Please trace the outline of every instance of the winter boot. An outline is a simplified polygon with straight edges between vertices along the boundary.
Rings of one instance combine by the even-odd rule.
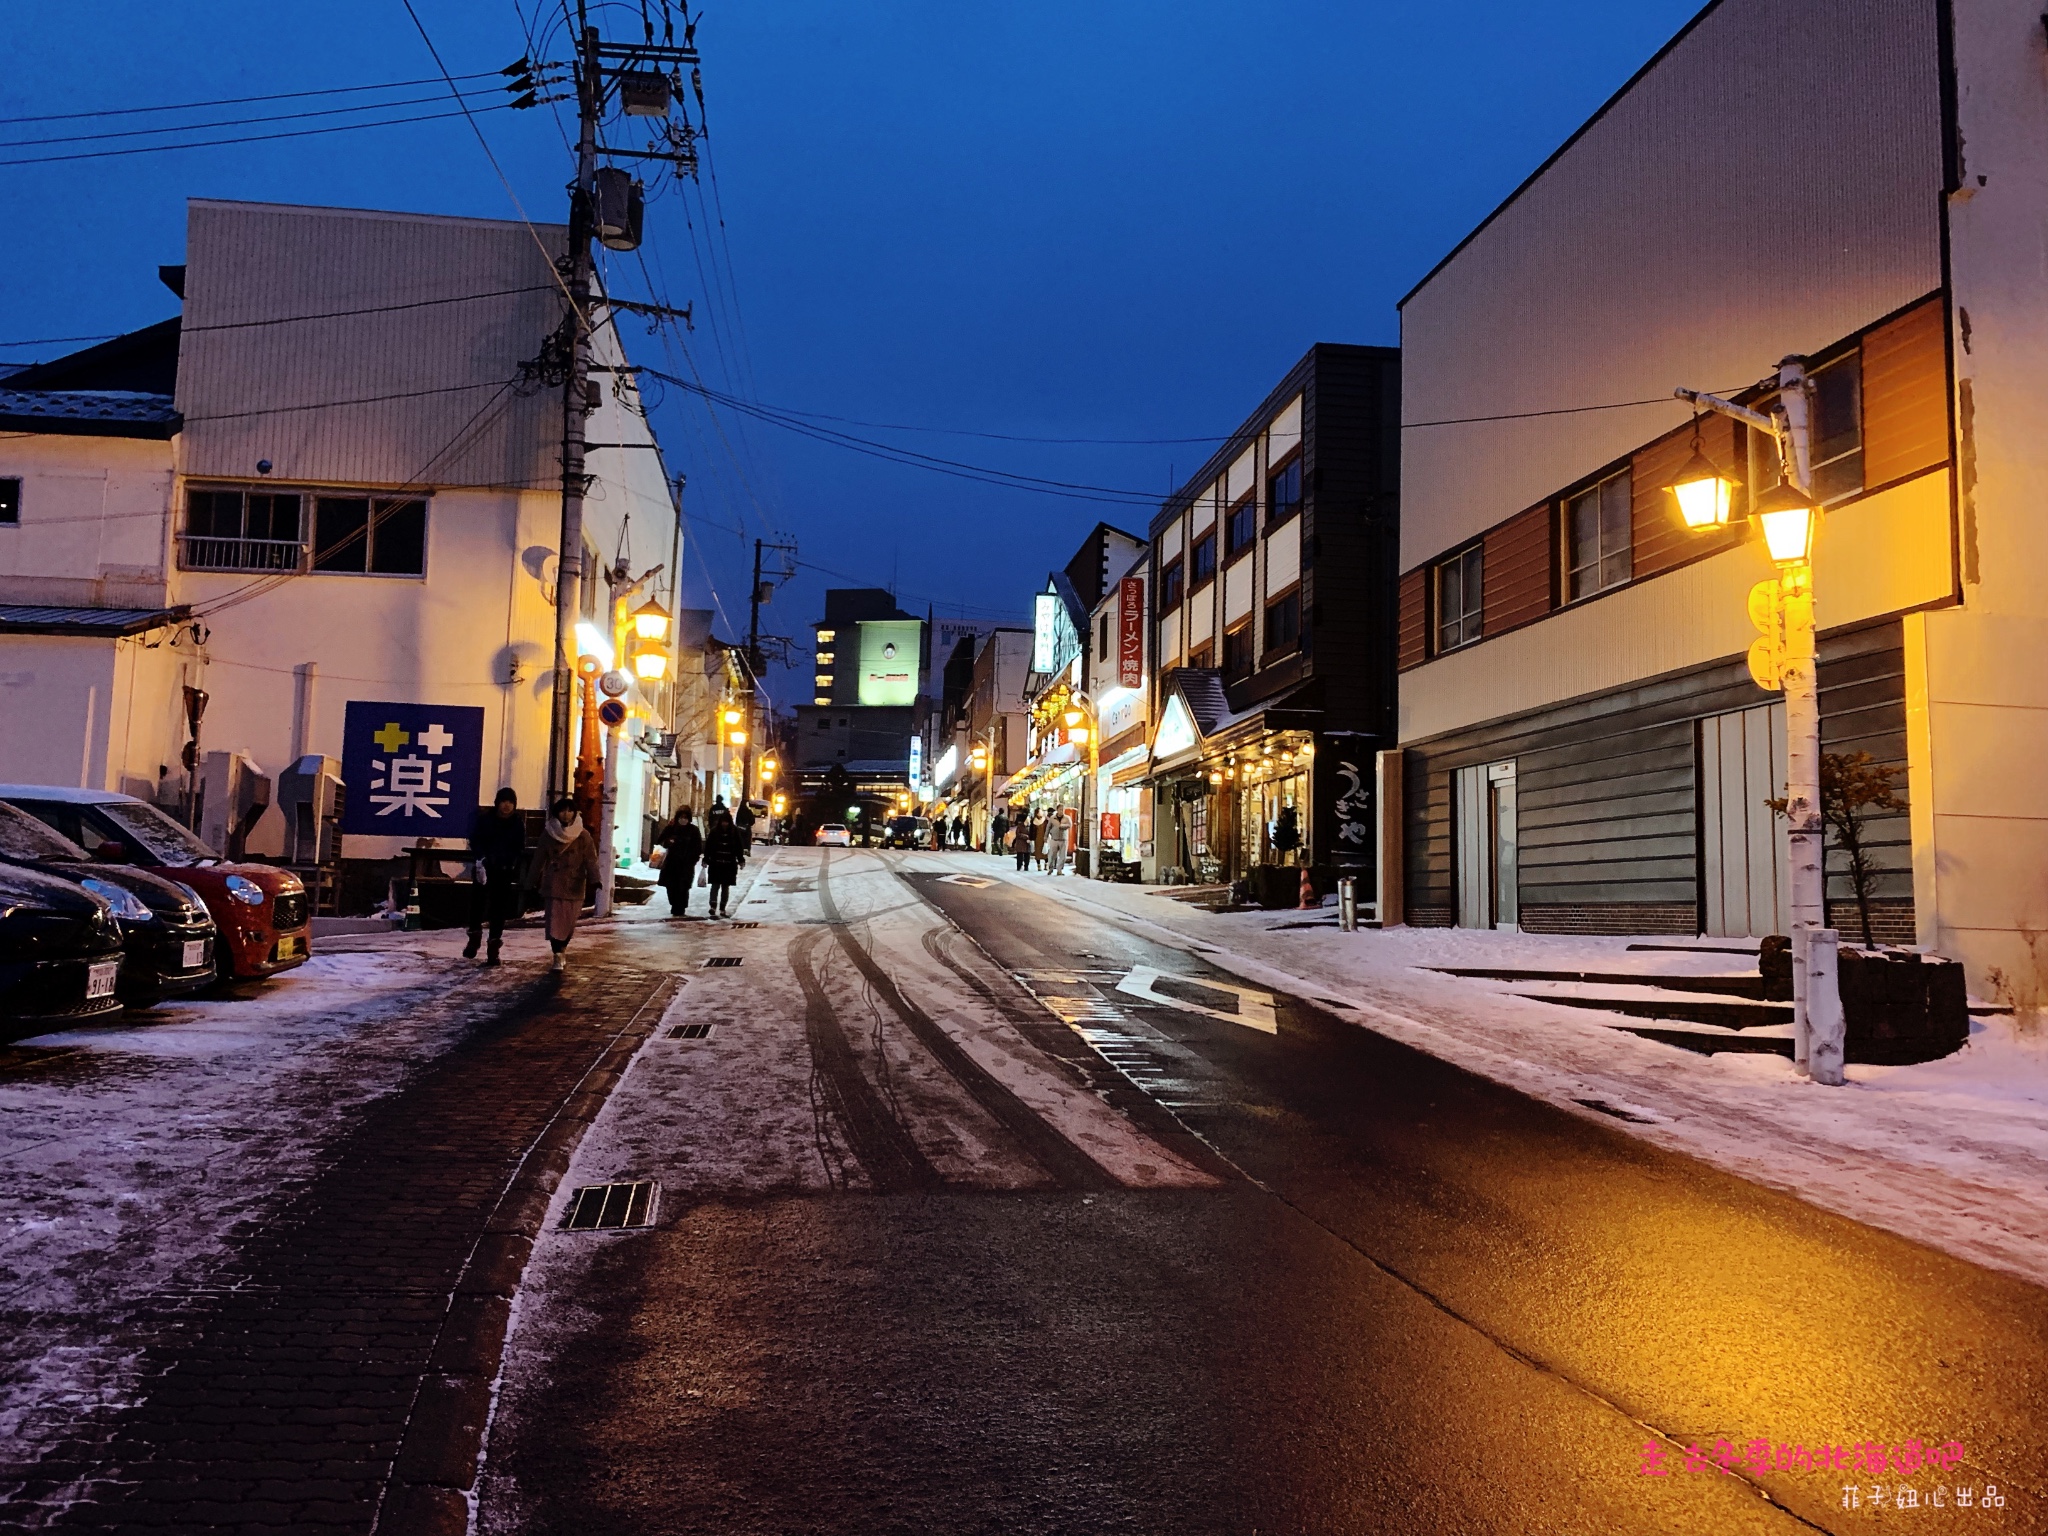
[[[558,950],[553,952],[550,967],[551,973],[559,974],[565,971],[565,956],[563,951]]]
[[[496,967],[501,965],[501,945],[495,939],[488,948],[483,964],[487,967]]]
[[[468,935],[468,941],[462,953],[464,959],[476,959],[482,940],[482,934],[480,928],[470,928]]]

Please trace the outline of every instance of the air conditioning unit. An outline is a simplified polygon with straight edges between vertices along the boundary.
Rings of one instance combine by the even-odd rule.
[[[284,860],[294,865],[328,865],[337,861],[339,849],[339,824],[345,805],[345,791],[339,759],[311,753],[298,759],[278,776],[278,800],[284,823]]]

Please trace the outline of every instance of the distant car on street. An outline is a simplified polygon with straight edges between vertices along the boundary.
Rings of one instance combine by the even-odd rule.
[[[0,1032],[13,1036],[118,1011],[124,1005],[116,994],[125,938],[109,903],[76,883],[18,865],[0,863]]]
[[[920,816],[895,816],[889,822],[883,845],[890,848],[929,849],[932,843],[932,824],[929,818]]]
[[[852,841],[850,831],[843,824],[827,824],[818,829],[814,838],[815,847],[850,847]]]
[[[222,980],[257,979],[301,965],[311,954],[309,904],[302,882],[288,871],[258,863],[229,863],[198,837],[146,801],[118,793],[51,786],[0,784],[0,802],[24,810],[82,848],[94,862],[163,871],[199,892],[217,928],[216,960]]]
[[[214,981],[217,928],[199,894],[184,883],[149,870],[94,862],[84,850],[32,815],[0,802],[0,863],[31,868],[77,884],[108,903],[124,936],[124,952],[116,990],[121,1002],[130,1007],[148,1007],[167,998],[196,990]]]

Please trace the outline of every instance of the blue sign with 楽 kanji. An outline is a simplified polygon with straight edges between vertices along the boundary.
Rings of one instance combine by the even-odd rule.
[[[485,711],[480,707],[349,701],[346,706],[342,759],[346,798],[342,830],[346,834],[449,838],[466,837],[479,802]]]

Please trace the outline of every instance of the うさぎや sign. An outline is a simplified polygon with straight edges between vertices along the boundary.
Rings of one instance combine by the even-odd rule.
[[[342,832],[355,835],[466,837],[479,802],[485,712],[481,707],[350,701],[346,704],[342,759],[347,794]]]

